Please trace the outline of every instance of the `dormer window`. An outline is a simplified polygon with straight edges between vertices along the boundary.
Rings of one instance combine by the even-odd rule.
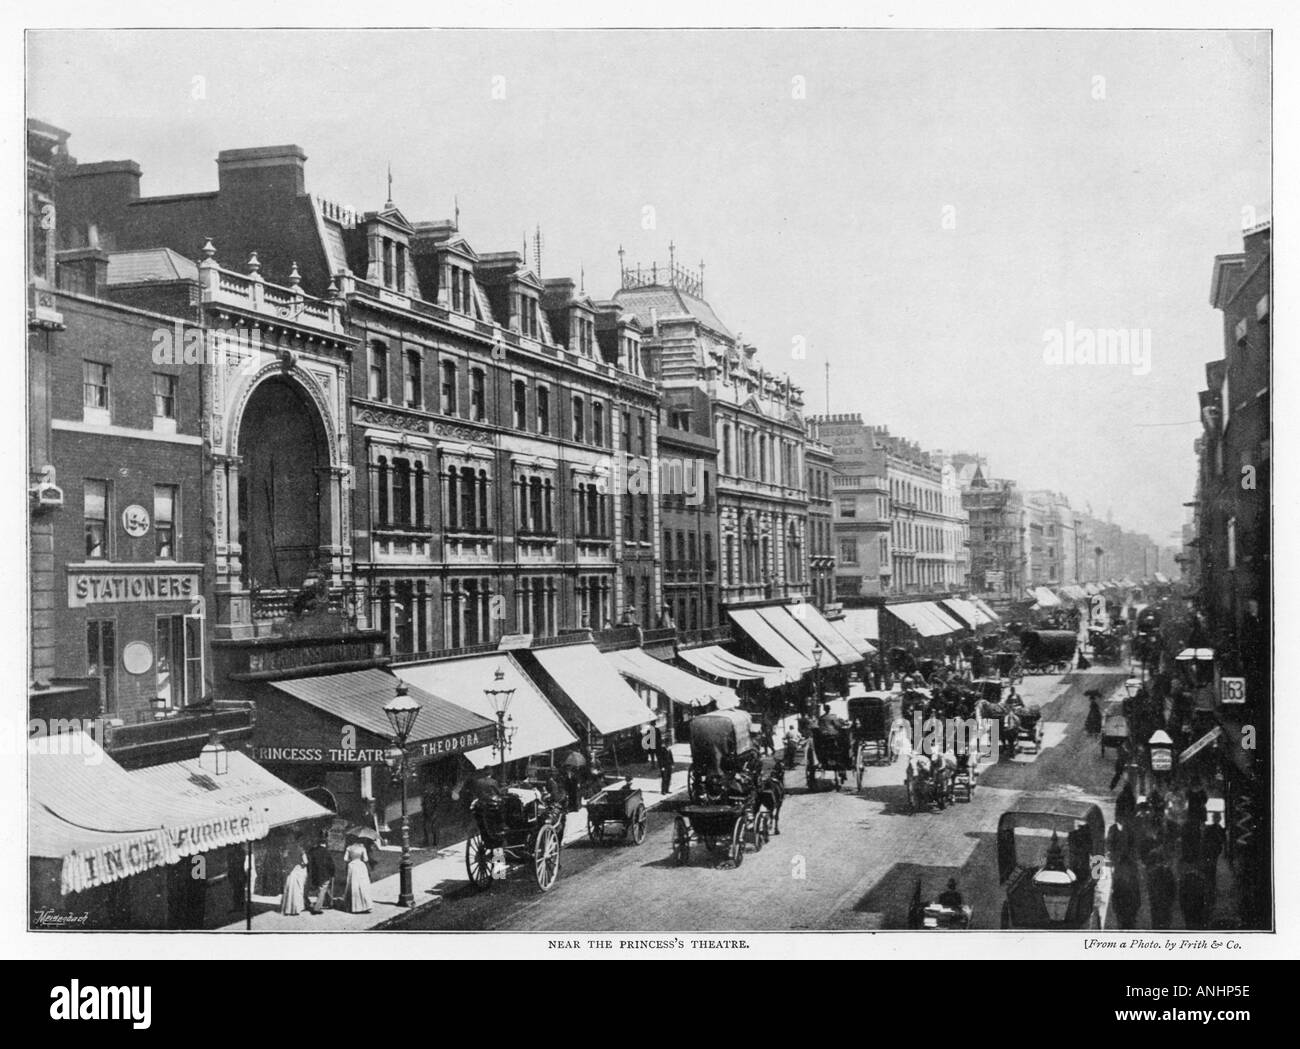
[[[379,239],[379,274],[383,287],[405,293],[406,288],[406,273],[407,245],[385,235]]]
[[[519,293],[517,306],[518,328],[521,334],[527,337],[535,339],[540,339],[539,303],[537,299],[524,293]]]
[[[641,366],[638,340],[632,337],[625,337],[621,340],[622,344],[621,360],[623,368],[632,374],[641,375]]]
[[[470,271],[453,265],[450,269],[450,276],[452,309],[456,312],[471,316],[476,316],[473,291],[473,279]]]
[[[571,348],[585,357],[593,356],[595,324],[593,319],[580,311],[574,311],[574,328],[571,340]]]

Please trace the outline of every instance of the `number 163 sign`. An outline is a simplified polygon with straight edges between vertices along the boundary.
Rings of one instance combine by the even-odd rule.
[[[1221,682],[1221,703],[1226,705],[1231,704],[1244,704],[1246,700],[1246,680],[1241,677],[1222,677]]]

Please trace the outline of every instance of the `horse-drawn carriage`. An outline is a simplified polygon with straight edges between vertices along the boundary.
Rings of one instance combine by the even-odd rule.
[[[994,666],[999,677],[1007,679],[1011,684],[1018,684],[1023,681],[1024,673],[1024,666],[1018,642],[1009,642],[993,654]]]
[[[689,862],[692,844],[699,842],[710,852],[724,845],[733,867],[742,864],[746,845],[758,852],[774,833],[779,833],[779,815],[784,795],[782,764],[778,763],[766,774],[751,735],[749,714],[738,709],[703,714],[690,722],[692,763],[689,776],[689,801],[676,812],[671,856],[679,866]]]
[[[1000,817],[997,838],[999,876],[1007,890],[1001,916],[1001,928],[1038,928],[1051,929],[1097,927],[1098,921],[1095,905],[1096,880],[1105,850],[1105,823],[1100,809],[1093,803],[1064,798],[1026,798]]]
[[[1114,748],[1117,752],[1125,746],[1129,738],[1130,732],[1128,720],[1122,699],[1108,700],[1102,711],[1100,737],[1100,749],[1104,757],[1107,747]]]
[[[848,705],[857,789],[861,790],[865,769],[870,761],[889,760],[890,734],[893,722],[892,711],[892,697],[890,693],[877,692],[864,695],[852,696],[848,699]]]
[[[688,774],[688,796],[692,802],[698,800],[704,795],[704,779],[711,774],[726,776],[743,771],[756,781],[761,771],[761,760],[752,738],[750,714],[738,709],[716,711],[696,717],[690,722],[691,764]]]
[[[805,752],[805,770],[807,787],[811,791],[818,790],[818,772],[830,772],[836,791],[846,781],[848,772],[856,768],[852,736],[848,726],[836,719],[823,718],[811,729]]]
[[[1112,664],[1120,663],[1122,659],[1122,638],[1116,631],[1109,629],[1102,630],[1096,629],[1089,629],[1089,641],[1094,660],[1099,663]]]
[[[954,785],[955,763],[950,763],[947,755],[939,753],[929,756],[916,751],[908,757],[905,773],[904,784],[909,804],[913,812],[933,806],[940,811],[954,801],[955,789]]]
[[[488,888],[495,877],[502,877],[510,867],[531,866],[538,888],[544,892],[553,887],[560,874],[560,858],[565,821],[563,800],[556,796],[542,783],[526,781],[502,792],[474,800],[470,807],[476,826],[466,843],[466,866],[471,884],[479,891]]]
[[[1022,663],[1025,673],[1033,674],[1064,673],[1070,669],[1075,657],[1077,636],[1070,630],[1025,630],[1021,636]]]

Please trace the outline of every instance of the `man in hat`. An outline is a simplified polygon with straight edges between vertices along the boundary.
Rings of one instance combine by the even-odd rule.
[[[336,871],[334,857],[328,846],[328,832],[322,830],[315,845],[308,851],[308,881],[309,895],[315,896],[310,913],[321,914],[326,909],[332,906],[332,891]]]
[[[940,894],[937,901],[942,907],[959,912],[963,906],[963,898],[958,888],[955,878],[949,878],[946,890]]]

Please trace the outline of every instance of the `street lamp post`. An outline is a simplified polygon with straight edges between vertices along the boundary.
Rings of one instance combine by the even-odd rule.
[[[813,695],[811,715],[812,720],[817,717],[817,706],[821,699],[820,680],[820,666],[824,653],[821,645],[815,642],[811,652],[813,660]]]
[[[400,781],[401,793],[401,857],[399,867],[399,891],[398,906],[412,907],[414,902],[408,809],[407,774],[407,757],[406,744],[420,710],[420,705],[409,697],[407,683],[398,681],[394,697],[383,708],[394,732],[395,743],[386,753],[386,760],[395,777]]]
[[[496,718],[496,722],[493,748],[498,756],[498,782],[504,786],[506,754],[509,750],[517,728],[508,718],[509,707],[515,691],[515,686],[504,686],[504,671],[499,665],[494,674],[493,685],[485,689],[484,693]]]

